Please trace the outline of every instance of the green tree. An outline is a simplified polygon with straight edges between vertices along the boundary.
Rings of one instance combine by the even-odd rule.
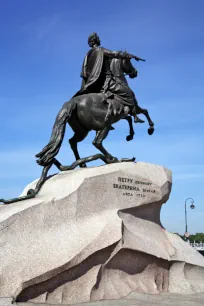
[[[191,243],[195,242],[198,243],[202,242],[200,243],[204,243],[204,233],[197,233],[193,235],[191,235],[187,238],[190,240]],[[183,240],[186,240],[186,237],[183,235],[177,234],[179,233],[174,233],[180,236]]]
[[[189,239],[191,243],[195,241],[197,243],[201,243],[199,242],[204,243],[204,233],[196,233],[195,235],[191,235],[190,234]]]

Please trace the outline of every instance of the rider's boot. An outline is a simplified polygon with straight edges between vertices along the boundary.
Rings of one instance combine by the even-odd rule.
[[[144,123],[145,121],[141,119],[137,116],[136,110],[135,106],[132,111],[132,114],[134,118],[134,122],[137,123]]]
[[[134,122],[137,123],[144,123],[145,121],[141,119],[136,115],[134,117]]]

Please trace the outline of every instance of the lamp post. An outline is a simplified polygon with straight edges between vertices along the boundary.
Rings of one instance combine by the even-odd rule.
[[[195,208],[194,201],[194,199],[192,198],[187,198],[185,201],[185,232],[184,236],[186,237],[186,241],[189,236],[188,232],[187,217],[187,207],[186,207],[188,199],[189,200],[191,200],[191,203],[190,208],[193,209]]]

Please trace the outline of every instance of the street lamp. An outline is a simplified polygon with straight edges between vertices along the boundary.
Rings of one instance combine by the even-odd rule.
[[[192,198],[187,198],[185,201],[185,226],[186,224],[185,229],[185,234],[184,234],[187,240],[188,236],[189,237],[187,225],[187,210],[186,205],[188,200],[191,200],[191,203],[190,208],[193,209],[195,208],[194,201],[194,199]]]

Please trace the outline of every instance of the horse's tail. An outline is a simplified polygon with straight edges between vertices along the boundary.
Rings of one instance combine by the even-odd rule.
[[[53,128],[50,140],[48,144],[44,147],[40,153],[36,154],[37,159],[38,157],[37,163],[42,166],[46,166],[50,164],[58,153],[62,143],[64,136],[65,132],[66,124],[69,118],[71,117],[72,113],[76,106],[76,102],[73,98],[71,101],[65,103],[60,111],[57,116]]]

